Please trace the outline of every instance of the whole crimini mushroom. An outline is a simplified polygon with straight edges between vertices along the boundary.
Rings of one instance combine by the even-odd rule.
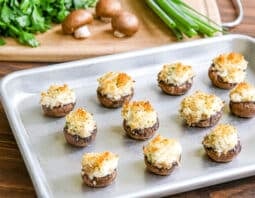
[[[99,0],[96,6],[96,16],[98,16],[102,21],[107,22],[111,22],[111,18],[117,14],[122,10],[121,3],[120,4],[119,0]]]
[[[63,33],[68,34],[74,34],[74,37],[77,38],[88,38],[91,34],[87,26],[87,24],[91,23],[93,21],[93,17],[91,13],[85,10],[81,9],[73,11],[65,18],[65,19],[62,24],[62,27]]]
[[[112,25],[114,36],[119,37],[119,38],[127,36],[131,36],[137,32],[139,27],[139,23],[138,19],[134,14],[127,12],[120,12],[119,14],[114,16],[112,19]]]

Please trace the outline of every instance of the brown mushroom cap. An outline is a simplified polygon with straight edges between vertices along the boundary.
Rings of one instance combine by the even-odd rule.
[[[117,31],[124,34],[128,36],[131,36],[138,31],[139,26],[139,22],[137,17],[133,14],[128,12],[120,12],[119,14],[114,16],[112,19],[112,27],[114,31]]]
[[[91,13],[85,10],[81,9],[77,10],[75,10],[70,13],[65,19],[62,24],[62,29],[65,34],[73,34],[77,28],[78,28],[84,25],[91,23],[93,21],[93,17]]]
[[[121,11],[122,7],[121,9],[121,3],[117,0],[99,0],[97,4],[96,5],[96,15],[99,17],[110,17],[110,18],[117,14]]]

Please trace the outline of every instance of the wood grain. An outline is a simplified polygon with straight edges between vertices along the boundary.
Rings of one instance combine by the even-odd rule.
[[[12,198],[18,197],[25,198],[36,197],[34,189],[28,174],[23,160],[21,156],[10,128],[5,114],[1,105],[0,106],[0,197]],[[209,197],[213,198],[232,197],[255,197],[255,176],[236,181],[209,187],[188,192],[176,195],[171,197],[178,198],[184,198],[189,197],[193,198],[198,197]],[[246,34],[251,36],[255,36],[255,0],[243,0],[245,11],[245,17],[242,24],[235,28],[231,29],[231,32]],[[0,75],[1,77],[13,71],[45,65],[47,63],[28,63],[0,62]],[[236,16],[230,0],[218,0],[221,14],[223,21],[231,20]]]
[[[153,47],[176,42],[176,39],[172,33],[158,17],[148,8],[143,0],[121,0],[123,8],[128,11],[135,13],[140,22],[139,30],[133,37],[119,38],[115,38],[111,29],[111,24],[104,23],[98,20],[94,20],[92,24],[88,26],[92,34],[89,39],[78,40],[69,35],[62,35],[61,25],[56,25],[45,33],[37,35],[37,39],[41,42],[41,46],[35,49],[20,45],[13,39],[7,39],[7,45],[0,48],[4,49],[0,53],[0,60],[17,61],[50,61],[54,62],[59,61],[75,60],[90,57],[92,57],[128,51],[141,49],[149,47]],[[184,0],[199,11],[208,16],[217,22],[220,22],[220,19],[216,0]],[[186,41],[191,39],[185,39]]]

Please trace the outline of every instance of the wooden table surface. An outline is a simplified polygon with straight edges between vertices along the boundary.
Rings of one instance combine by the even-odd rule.
[[[36,197],[35,191],[21,155],[8,123],[8,121],[1,105],[0,106],[0,197],[22,197],[27,198],[32,197]],[[255,197],[255,176],[244,179],[196,190],[172,196],[176,198],[193,197],[211,197],[215,198],[230,197]],[[230,30],[233,33],[239,33],[249,35],[255,37],[255,0],[243,0],[245,15],[244,21],[237,27]],[[0,78],[13,71],[45,65],[47,63],[29,63],[7,62],[0,62]],[[220,10],[223,22],[224,21],[232,20],[235,16],[235,14],[231,0],[218,0]]]

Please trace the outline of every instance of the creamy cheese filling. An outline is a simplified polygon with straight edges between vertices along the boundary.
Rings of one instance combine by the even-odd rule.
[[[157,114],[155,110],[152,107],[149,102],[143,101],[135,101],[128,104],[124,104],[122,111],[122,116],[124,120],[126,120],[127,125],[130,126],[131,129],[142,129],[151,127],[156,124],[157,120]]]
[[[239,83],[235,88],[230,91],[230,100],[233,102],[255,102],[255,87],[245,82],[241,82],[243,83]]]
[[[238,144],[238,140],[239,140],[236,128],[233,127],[233,126],[226,124],[221,124],[217,126],[204,138],[203,143],[203,145],[208,148],[212,148],[215,151],[220,155],[222,153],[226,154],[229,151],[233,149]]]
[[[217,74],[218,75],[222,78],[223,82],[232,83],[238,83],[243,82],[246,76],[246,71],[234,66],[232,67],[218,67],[217,64],[213,67],[213,70],[215,70]],[[220,69],[217,69],[218,68]]]
[[[130,112],[124,116],[123,116],[126,121],[128,126],[130,126],[131,129],[142,129],[151,127],[156,124],[157,120],[157,113],[155,112],[147,112],[141,111],[139,112]]]
[[[52,85],[46,92],[42,92],[40,102],[41,105],[51,108],[62,106],[72,103],[75,103],[76,99],[76,98],[75,94],[73,90],[68,88],[67,84],[62,86]]]
[[[216,71],[219,76],[221,77],[224,82],[231,83],[238,83],[242,82],[245,78],[246,74],[245,70],[246,70],[248,62],[247,62],[241,54],[231,52],[233,53],[222,54],[214,59],[213,61],[214,65],[212,69]]]
[[[143,150],[144,150],[144,154],[149,162],[154,166],[155,166],[159,168],[168,168],[168,169],[172,167],[173,163],[177,163],[179,166],[180,161],[180,157],[182,152],[182,148],[180,144],[177,140],[165,138],[159,135],[156,137],[145,146]]]
[[[193,125],[191,124],[196,123],[202,120],[205,120],[209,118],[222,110],[224,103],[220,98],[212,94],[207,94],[200,91],[196,91],[193,95],[185,97],[181,103],[180,114],[183,119],[185,119],[188,125]]]
[[[103,95],[105,95],[109,98],[114,100],[118,100],[125,96],[129,95],[132,93],[134,85],[134,82],[131,77],[124,73],[112,72],[108,72],[110,73],[107,73],[100,78],[98,80],[99,84],[98,88],[99,92]]]
[[[108,152],[105,152],[101,153],[87,153],[83,156],[82,163],[82,175],[86,174],[91,180],[95,177],[97,178],[104,177],[111,174],[117,169],[119,157],[116,155],[112,153]]]
[[[82,108],[80,108],[76,110],[69,113],[66,117],[66,122],[67,132],[72,135],[77,135],[83,138],[89,137],[92,133],[96,127],[96,123],[92,115],[84,109]]]
[[[195,76],[194,71],[193,71],[191,66],[184,65],[181,63],[176,63],[172,64],[167,64],[163,66],[163,68],[158,75],[158,79],[159,81],[163,81],[164,83],[179,86],[187,82],[191,83],[192,82],[192,78]]]

